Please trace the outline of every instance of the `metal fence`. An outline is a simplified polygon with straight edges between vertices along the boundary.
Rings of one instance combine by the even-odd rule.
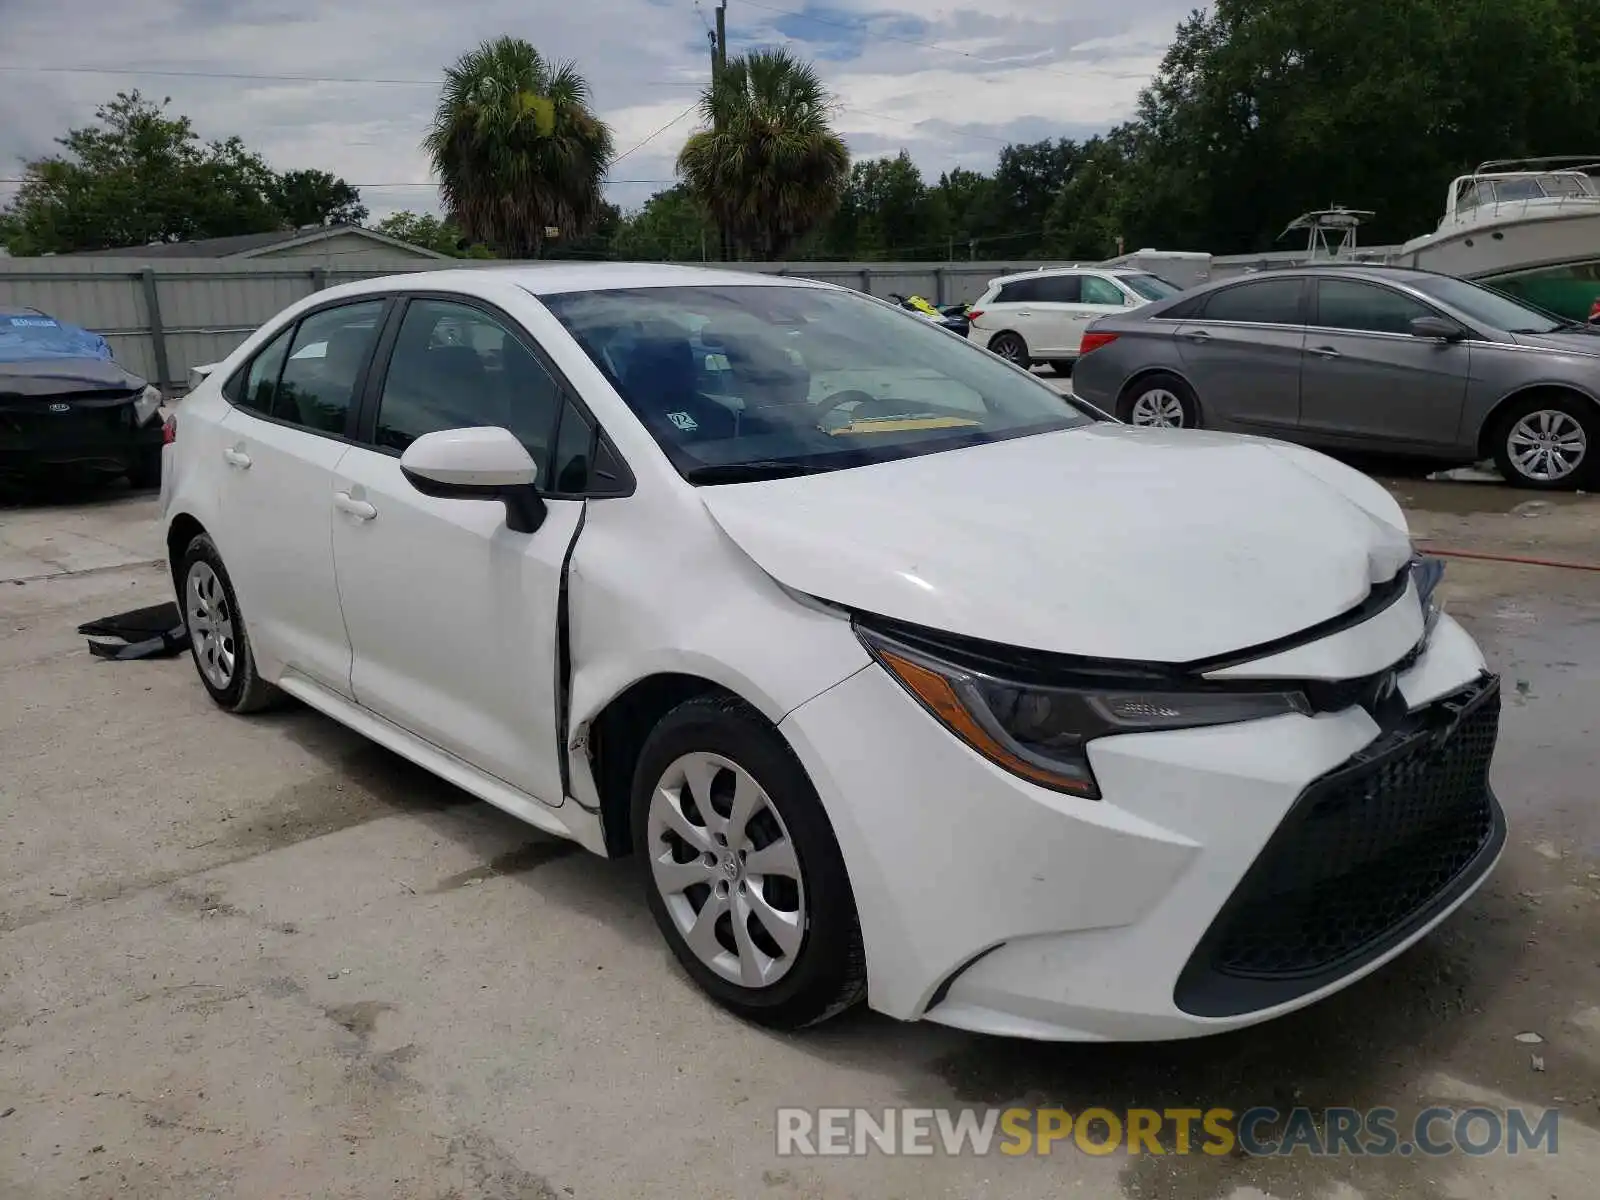
[[[466,260],[435,261],[411,258],[332,265],[326,260],[161,260],[50,257],[44,258],[0,258],[0,305],[28,305],[104,335],[120,363],[171,393],[186,389],[191,367],[222,359],[259,326],[294,301],[334,284],[389,274],[451,268],[493,269],[504,264]],[[996,276],[1048,266],[1073,265],[1059,261],[995,260],[978,262],[861,262],[721,264],[735,270],[806,278],[838,284],[878,296],[918,294],[939,304],[974,301]],[[1297,256],[1287,253],[1212,258],[1205,264],[1211,279],[1251,271]],[[570,264],[551,262],[533,265],[556,267]]]
[[[406,258],[341,267],[272,261],[102,259],[50,258],[0,258],[0,305],[27,305],[105,335],[120,363],[171,393],[186,389],[191,367],[221,360],[258,327],[291,303],[331,285],[389,274],[456,267],[492,269],[501,264],[463,260],[436,262]],[[1055,263],[1014,260],[983,262],[916,262],[720,264],[738,270],[815,279],[882,296],[919,294],[939,304],[975,301],[993,277]]]

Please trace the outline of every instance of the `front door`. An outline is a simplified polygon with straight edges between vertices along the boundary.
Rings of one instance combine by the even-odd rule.
[[[1457,446],[1468,384],[1471,350],[1468,344],[1410,335],[1411,320],[1442,314],[1406,294],[1378,284],[1349,279],[1317,279],[1315,308],[1310,320],[1302,378],[1301,427],[1308,440],[1391,448],[1441,449]]]
[[[351,447],[345,437],[353,397],[359,392],[386,302],[376,300],[315,311],[268,343],[226,390],[233,407],[221,421],[223,466],[216,540],[236,589],[258,660],[290,669],[348,697],[351,655],[336,585],[332,544],[334,471]]]
[[[1198,396],[1203,424],[1278,435],[1294,430],[1299,419],[1302,357],[1306,334],[1303,322],[1304,281],[1299,277],[1255,279],[1211,292],[1197,315],[1181,324],[1175,336],[1185,373]]]
[[[519,436],[538,466],[543,493],[564,408],[561,390],[510,318],[463,302],[414,297],[406,305],[377,402],[370,444],[353,448],[335,471],[333,546],[344,616],[354,655],[349,681],[357,702],[434,745],[554,807],[564,802],[557,732],[557,610],[563,564],[582,515],[583,500],[547,498],[547,518],[534,534],[512,532],[500,502],[432,498],[417,491],[401,474],[399,456],[416,436],[446,428],[500,426]]]

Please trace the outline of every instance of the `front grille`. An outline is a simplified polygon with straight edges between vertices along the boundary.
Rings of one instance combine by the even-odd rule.
[[[1258,858],[1198,948],[1178,985],[1178,1005],[1198,1015],[1222,1015],[1277,1003],[1320,987],[1382,952],[1441,908],[1482,873],[1504,839],[1503,820],[1489,786],[1489,769],[1497,739],[1500,710],[1498,681],[1490,677],[1413,715],[1362,752],[1309,786]]]

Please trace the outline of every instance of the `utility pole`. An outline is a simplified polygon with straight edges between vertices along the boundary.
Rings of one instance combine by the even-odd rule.
[[[714,97],[723,71],[726,66],[726,0],[720,0],[716,12],[714,33],[710,34],[712,57],[712,89]],[[730,258],[730,246],[727,228],[718,219],[719,259],[725,262]],[[720,118],[715,118],[714,132],[721,133]]]

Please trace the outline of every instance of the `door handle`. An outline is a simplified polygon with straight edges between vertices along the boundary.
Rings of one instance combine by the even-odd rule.
[[[231,448],[224,448],[223,453],[224,459],[230,466],[241,469],[248,469],[251,465],[252,461],[249,456],[241,451]]]
[[[1208,332],[1202,331],[1193,331],[1182,336],[1194,343],[1199,344],[1205,343],[1211,341],[1211,336]]]
[[[1314,347],[1312,352],[1325,359],[1332,359],[1342,357],[1341,352],[1330,346]]]
[[[360,520],[364,521],[373,519],[377,514],[377,510],[371,503],[353,498],[349,492],[340,491],[335,494],[334,500],[336,507]]]
[[[1022,317],[1028,317],[1032,315],[1031,310],[1022,309],[1017,310],[1016,315]]]

